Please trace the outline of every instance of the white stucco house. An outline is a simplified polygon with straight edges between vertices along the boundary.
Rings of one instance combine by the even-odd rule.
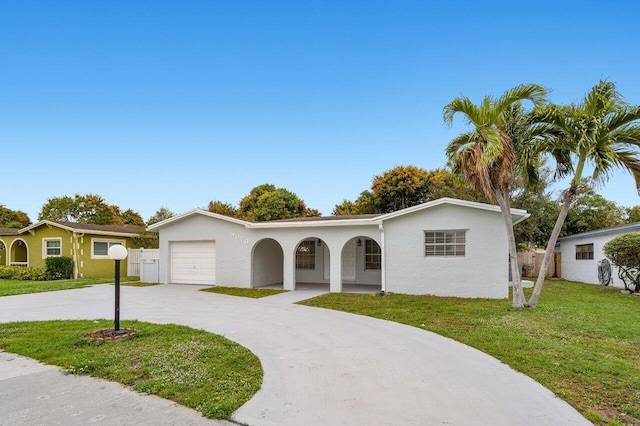
[[[491,205],[445,198],[387,214],[301,218],[264,222],[251,222],[196,209],[151,225],[148,230],[158,231],[160,244],[160,283],[170,283],[252,287],[279,285],[288,290],[295,290],[298,283],[317,283],[326,285],[331,292],[341,292],[344,284],[362,284],[378,286],[381,291],[412,294],[427,294],[445,296],[498,298],[508,297],[508,245],[505,228],[499,208]],[[529,216],[525,211],[512,209],[512,218],[516,224]]]
[[[559,238],[555,251],[561,253],[561,277],[568,280],[594,284],[599,284],[598,275],[598,262],[606,258],[603,247],[607,242],[616,237],[629,233],[636,233],[640,232],[640,223],[636,223],[592,231]],[[616,267],[612,265],[612,286],[624,288],[624,284],[618,277],[618,272]]]

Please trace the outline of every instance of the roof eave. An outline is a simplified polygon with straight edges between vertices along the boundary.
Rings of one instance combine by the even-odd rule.
[[[81,233],[101,235],[117,236],[126,237],[137,237],[139,233],[124,232],[112,231],[107,231],[88,229],[76,228],[70,227],[60,223],[47,220],[43,220],[29,226],[19,230],[19,235],[26,233],[38,227],[43,225],[47,225],[59,228],[70,232],[77,233]]]
[[[579,238],[595,236],[616,233],[620,233],[636,231],[640,231],[640,223],[635,223],[617,227],[594,230],[572,235],[570,235],[558,238],[558,242]]]
[[[152,231],[163,227],[172,223],[189,217],[195,215],[200,215],[219,219],[240,225],[245,226],[252,224],[251,222],[214,213],[201,209],[194,209],[153,224],[147,227],[147,230]]]
[[[346,226],[368,226],[377,225],[381,223],[376,216],[375,218],[365,219],[335,220],[302,221],[298,222],[293,221],[283,222],[255,222],[247,224],[247,228],[259,229],[272,228],[297,228],[318,227],[337,226],[335,227]]]
[[[418,205],[400,210],[380,216],[377,219],[381,221],[391,219],[425,209],[435,207],[439,205],[448,204],[474,208],[484,210],[496,212],[500,212],[500,207],[495,205],[481,203],[445,197]],[[511,208],[512,219],[515,215],[514,225],[528,218],[531,215],[525,210]]]

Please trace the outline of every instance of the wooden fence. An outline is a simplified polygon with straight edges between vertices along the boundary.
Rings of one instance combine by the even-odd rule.
[[[523,277],[536,277],[539,275],[544,255],[544,250],[532,250],[524,252],[518,252],[518,260],[519,264],[528,265],[523,267]],[[554,253],[554,257],[547,269],[546,274],[546,278],[561,277],[561,260],[560,253]]]

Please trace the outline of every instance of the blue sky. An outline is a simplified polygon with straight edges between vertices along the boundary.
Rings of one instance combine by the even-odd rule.
[[[401,163],[432,169],[445,165],[444,148],[450,140],[465,129],[461,119],[450,129],[442,124],[442,107],[462,94],[477,102],[485,95],[497,95],[520,83],[537,83],[552,89],[551,101],[562,104],[577,100],[602,78],[615,82],[628,102],[640,105],[640,57],[637,49],[639,5],[633,1],[450,1],[311,1],[19,1],[5,0],[0,5],[0,139],[3,181],[0,203],[12,209],[26,211],[33,221],[48,197],[94,192],[124,209],[133,208],[146,219],[162,205],[178,213],[219,200],[235,204],[255,186],[266,182],[288,188],[326,216],[343,199],[353,199],[370,186],[372,177]],[[625,207],[640,204],[632,178],[618,171],[600,193]]]

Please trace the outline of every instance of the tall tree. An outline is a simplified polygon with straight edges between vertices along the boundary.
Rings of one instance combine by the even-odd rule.
[[[69,222],[77,221],[77,206],[73,197],[67,196],[63,196],[61,197],[53,197],[48,199],[46,203],[42,207],[38,219],[39,220],[70,221]]]
[[[370,190],[365,190],[358,197],[355,202],[345,199],[341,204],[335,205],[332,214],[341,216],[348,215],[357,215],[368,214],[381,213],[374,203],[373,194]]]
[[[390,212],[440,198],[447,197],[479,202],[486,202],[486,197],[480,192],[473,189],[465,179],[445,168],[434,169],[429,171],[411,165],[409,166],[398,166],[374,177],[371,190],[364,190],[355,201],[345,200],[334,207],[332,215],[354,215]]]
[[[382,213],[388,213],[423,203],[429,199],[428,176],[426,170],[410,165],[407,166],[399,165],[373,178],[372,189],[374,203],[378,211]]]
[[[121,216],[124,223],[128,225],[145,226],[145,223],[141,215],[137,212],[131,209],[128,209],[123,212]]]
[[[470,201],[481,202],[487,202],[486,198],[483,193],[473,189],[464,178],[456,174],[445,168],[441,168],[433,170],[427,171],[428,190],[429,194],[428,196],[429,200],[434,200],[445,197],[453,198]]]
[[[104,198],[96,194],[87,194],[85,195],[75,194],[73,198],[69,196],[57,197],[52,197],[43,205],[38,220],[68,221],[72,222],[98,224],[102,225],[141,224],[143,220],[138,213],[130,209],[127,210],[123,213],[119,207],[107,203]]]
[[[527,210],[531,216],[528,219],[514,226],[514,231],[517,244],[520,250],[532,247],[541,247],[546,245],[553,228],[556,219],[560,209],[560,206],[550,189],[552,182],[552,170],[547,167],[543,167],[540,171],[540,177],[536,184],[532,186],[520,185],[518,189],[512,194],[512,206],[516,208]]]
[[[572,204],[568,211],[561,235],[571,235],[584,232],[617,226],[625,223],[626,210],[622,207],[618,206],[615,202],[608,200],[596,192],[587,179],[583,179]]]
[[[638,205],[626,209],[626,218],[625,222],[628,223],[636,223],[640,222],[640,206]]]
[[[30,225],[31,222],[27,214],[22,211],[18,210],[15,211],[8,208],[1,204],[0,205],[0,227],[11,228],[22,228]]]
[[[210,201],[208,205],[208,211],[219,214],[231,217],[238,217],[238,211],[235,207],[228,203],[224,203],[220,201]]]
[[[446,153],[453,170],[464,175],[473,189],[483,192],[490,202],[495,202],[499,205],[506,227],[511,263],[513,290],[512,306],[520,308],[525,307],[525,299],[517,266],[517,250],[511,214],[511,195],[517,158],[512,139],[507,132],[508,120],[512,118],[513,106],[525,100],[538,104],[544,101],[547,91],[540,86],[533,84],[518,86],[507,91],[498,99],[486,96],[480,104],[476,105],[467,97],[457,98],[443,108],[443,118],[446,124],[452,125],[455,114],[462,114],[467,122],[473,129],[454,138],[447,147]]]
[[[319,210],[307,208],[306,203],[294,193],[284,188],[278,188],[271,184],[265,184],[254,187],[249,194],[242,199],[238,211],[239,216],[247,220],[260,221],[265,221],[301,217],[316,216],[320,216]]]
[[[175,214],[165,206],[161,206],[154,214],[154,215],[149,218],[147,222],[147,225],[151,225],[158,222],[165,220],[174,216]]]
[[[592,178],[596,184],[604,184],[616,168],[621,168],[630,172],[635,179],[637,189],[640,191],[640,161],[637,156],[640,145],[640,106],[632,106],[623,101],[614,83],[601,81],[585,95],[581,102],[567,106],[548,105],[539,109],[537,114],[549,127],[555,136],[538,145],[538,149],[544,152],[563,153],[572,160],[568,167],[573,176],[567,189],[563,193],[563,203],[547,246],[541,267],[541,271],[546,271],[553,254],[554,249],[571,205],[575,198],[586,166],[593,165]],[[537,306],[543,285],[545,273],[539,275],[529,302],[530,307]]]

